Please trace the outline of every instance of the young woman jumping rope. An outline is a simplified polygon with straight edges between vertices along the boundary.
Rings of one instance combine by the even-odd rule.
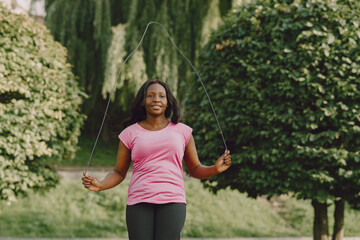
[[[180,112],[177,101],[167,85],[159,80],[149,80],[141,86],[131,106],[131,118],[127,122],[127,126],[119,135],[119,146],[115,168],[101,181],[85,172],[82,179],[84,187],[92,191],[102,191],[116,186],[124,180],[131,163],[133,161],[133,171],[128,192],[126,212],[126,221],[130,240],[171,240],[180,239],[181,232],[184,225],[186,212],[186,201],[183,174],[182,161],[184,161],[191,176],[200,179],[204,179],[227,170],[231,164],[231,156],[228,150],[218,158],[213,166],[205,166],[200,163],[192,134],[192,129],[188,126],[179,122]]]

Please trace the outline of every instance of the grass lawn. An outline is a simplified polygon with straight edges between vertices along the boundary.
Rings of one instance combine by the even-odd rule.
[[[83,188],[80,181],[68,181],[62,180],[56,188],[43,193],[32,193],[26,198],[22,198],[10,205],[0,201],[0,237],[30,237],[53,238],[78,238],[85,237],[118,238],[127,237],[125,218],[125,207],[129,182],[127,178],[122,184],[112,189],[98,193],[90,192]],[[279,196],[269,201],[265,198],[251,199],[236,191],[220,190],[216,196],[203,188],[199,180],[191,179],[186,181],[187,203],[187,214],[185,226],[183,232],[183,237],[209,237],[213,238],[222,237],[228,238],[235,237],[281,237],[312,236],[313,210],[309,201],[297,200],[288,196]],[[90,166],[114,166],[117,152],[117,144],[106,144],[99,142],[92,160]],[[79,140],[79,150],[74,160],[52,164],[59,166],[78,166],[85,167],[95,140],[82,137]],[[360,213],[347,208],[345,215],[345,237],[360,236]],[[333,207],[329,207],[330,233],[333,223]]]
[[[99,141],[96,146],[94,152],[93,156],[90,163],[90,166],[114,166],[116,162],[116,159],[118,147],[118,141],[114,139],[114,143],[109,144]],[[88,162],[93,146],[95,142],[95,139],[84,137],[79,137],[78,150],[74,159],[70,160],[64,160],[59,162],[57,161],[49,162],[53,165],[58,166],[80,166],[85,168]]]
[[[83,188],[80,181],[62,181],[58,187],[45,193],[30,194],[29,198],[23,198],[9,206],[4,203],[0,203],[0,237],[37,237],[48,238],[95,237],[112,238],[127,237],[125,218],[125,206],[129,181],[127,180],[115,188],[99,193],[90,192]],[[214,195],[204,189],[198,180],[186,180],[187,198],[187,217],[183,233],[184,237],[268,237],[301,236],[312,236],[312,208],[309,201],[300,201],[286,196],[282,196],[276,200],[277,206],[263,198],[253,199],[247,198],[245,194],[241,194],[236,191],[223,190]],[[360,236],[360,230],[358,226],[360,216],[357,212],[346,209],[346,225],[345,236]]]

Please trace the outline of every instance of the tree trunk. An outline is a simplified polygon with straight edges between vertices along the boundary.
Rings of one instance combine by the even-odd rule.
[[[344,235],[344,218],[345,202],[342,198],[341,200],[335,202],[335,206],[334,219],[335,221],[333,233],[332,240],[342,240]]]
[[[325,203],[321,203],[314,200],[313,199],[312,204],[312,205],[314,209],[314,218],[313,235],[313,239],[316,240],[328,240],[329,238],[328,224],[327,211],[327,204]]]

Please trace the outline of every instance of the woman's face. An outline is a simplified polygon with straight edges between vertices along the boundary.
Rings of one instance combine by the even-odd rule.
[[[167,100],[166,89],[161,85],[157,83],[155,83],[148,86],[145,98],[145,107],[147,114],[156,115],[156,116],[164,114],[167,107]]]

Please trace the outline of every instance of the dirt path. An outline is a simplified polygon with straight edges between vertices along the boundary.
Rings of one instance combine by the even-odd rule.
[[[78,180],[80,181],[83,175],[84,170],[85,172],[85,167],[58,167],[56,169],[59,174],[63,180],[67,181]],[[106,176],[106,174],[112,170],[112,168],[110,167],[92,167],[88,169],[88,173],[94,177],[101,179]],[[129,172],[127,176],[128,179],[131,173]]]

